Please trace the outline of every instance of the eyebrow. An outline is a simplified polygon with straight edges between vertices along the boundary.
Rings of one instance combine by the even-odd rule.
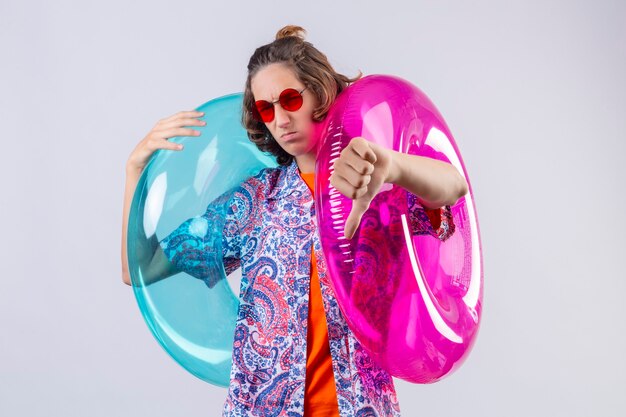
[[[282,90],[279,94],[278,96],[280,96],[281,93],[287,89],[293,89],[301,93],[302,95],[301,91],[305,90],[307,87],[305,86],[303,87],[287,87]],[[272,99],[268,100],[262,99],[255,99],[255,101],[259,101],[261,100],[265,101],[272,102],[272,103],[278,101],[278,97],[277,99]]]

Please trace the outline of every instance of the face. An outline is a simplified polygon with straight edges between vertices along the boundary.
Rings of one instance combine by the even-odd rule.
[[[284,150],[295,157],[298,162],[315,157],[316,151],[316,145],[313,133],[314,128],[313,111],[318,105],[316,97],[308,87],[302,94],[303,100],[302,106],[297,111],[288,111],[282,108],[279,102],[274,103],[274,119],[270,122],[264,124],[275,139]],[[269,102],[277,101],[284,90],[290,88],[300,91],[306,87],[297,77],[292,69],[283,64],[270,64],[259,71],[251,80],[251,90],[255,100],[265,100]]]

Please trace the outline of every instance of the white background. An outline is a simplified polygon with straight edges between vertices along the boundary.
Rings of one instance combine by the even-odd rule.
[[[218,416],[227,392],[191,376],[161,349],[142,319],[131,289],[121,281],[120,247],[125,159],[158,120],[181,110],[190,110],[214,97],[243,90],[248,59],[256,47],[272,41],[277,30],[285,24],[299,24],[309,31],[307,39],[328,56],[335,68],[346,75],[382,73],[402,76],[425,91],[443,114],[461,149],[474,191],[481,229],[485,267],[484,316],[478,340],[468,360],[457,372],[432,386],[396,382],[403,416],[618,416],[626,408],[625,312],[624,173],[620,168],[626,149],[626,3],[617,1],[307,1],[43,1],[0,0],[0,283],[0,416]]]

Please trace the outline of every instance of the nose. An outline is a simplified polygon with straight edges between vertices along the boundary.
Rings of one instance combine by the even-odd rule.
[[[276,105],[274,109],[275,113],[275,116],[276,124],[278,128],[285,128],[289,125],[290,121],[290,117],[288,112],[279,105]]]

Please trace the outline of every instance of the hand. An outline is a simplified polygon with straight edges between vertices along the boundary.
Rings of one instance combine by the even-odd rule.
[[[345,225],[344,234],[346,238],[351,239],[359,225],[362,217],[369,207],[371,202],[384,184],[389,180],[393,163],[391,151],[377,144],[360,137],[354,137],[342,151],[339,157],[334,164],[334,171],[330,178],[331,185],[344,195],[353,200],[352,208]]]
[[[200,136],[200,131],[189,128],[183,128],[183,126],[205,126],[206,122],[196,119],[203,116],[203,112],[193,111],[182,111],[167,118],[161,119],[146,136],[142,139],[129,156],[127,163],[127,169],[142,171],[152,155],[157,149],[182,150],[184,146],[168,141],[167,139],[178,136]]]

